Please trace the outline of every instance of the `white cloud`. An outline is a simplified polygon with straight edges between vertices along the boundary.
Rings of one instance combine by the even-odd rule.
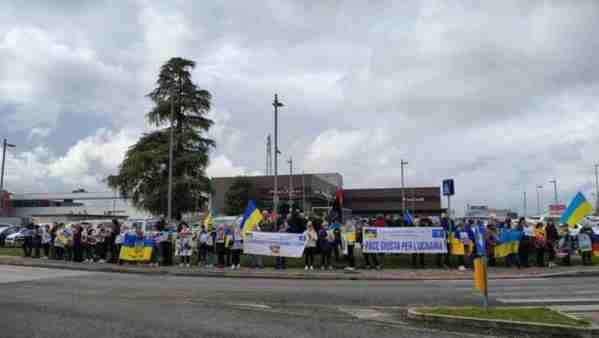
[[[209,177],[225,177],[229,176],[252,175],[261,175],[260,171],[254,171],[247,168],[243,166],[238,166],[233,163],[227,156],[223,155],[219,155],[210,159],[210,163],[206,171]]]

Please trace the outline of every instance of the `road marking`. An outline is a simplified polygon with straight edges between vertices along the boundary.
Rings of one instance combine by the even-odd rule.
[[[516,299],[502,298],[498,298],[497,301],[507,304],[525,304],[529,303],[540,304],[558,304],[581,303],[599,303],[599,298],[520,298]]]
[[[228,303],[228,305],[239,307],[250,308],[265,310],[273,308],[272,307],[268,305],[255,303]]]
[[[584,312],[599,312],[599,304],[594,304],[590,305],[563,305],[551,307],[561,311],[570,313],[577,312],[575,313]]]
[[[0,265],[0,284],[7,283],[22,282],[58,278],[73,277],[86,276],[96,274],[95,272],[68,270],[64,270],[45,268],[36,268],[30,267],[10,266]]]

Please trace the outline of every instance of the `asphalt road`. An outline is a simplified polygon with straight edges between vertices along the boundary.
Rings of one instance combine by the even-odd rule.
[[[471,281],[409,281],[402,282],[274,280],[209,278],[83,272],[19,267],[0,266],[0,337],[266,337],[464,337],[464,334],[453,334],[414,327],[402,322],[393,325],[381,324],[368,320],[369,316],[389,315],[393,310],[372,310],[371,306],[450,305],[472,305],[479,301],[472,291]],[[587,291],[584,297],[592,299],[592,278],[540,279],[491,281],[491,290],[494,300],[541,299],[553,296],[572,297],[576,292]]]

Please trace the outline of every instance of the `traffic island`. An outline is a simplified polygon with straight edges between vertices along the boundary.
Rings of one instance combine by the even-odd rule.
[[[538,307],[502,307],[489,309],[468,307],[454,308],[445,307],[443,308],[412,308],[408,310],[407,319],[433,328],[463,332],[482,333],[492,335],[502,335],[522,337],[549,337],[553,338],[564,337],[599,337],[599,328],[592,326],[590,322],[553,309]]]

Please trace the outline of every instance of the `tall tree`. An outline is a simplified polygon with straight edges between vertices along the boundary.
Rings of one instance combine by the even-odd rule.
[[[225,214],[230,215],[238,215],[243,214],[249,200],[253,198],[255,194],[254,187],[253,183],[248,179],[244,177],[237,177],[234,181],[229,188],[225,195]]]
[[[119,168],[119,173],[108,177],[107,182],[110,187],[118,190],[124,196],[130,199],[134,206],[152,213],[165,215],[167,211],[169,140],[170,128],[174,128],[173,188],[173,215],[179,218],[182,214],[195,210],[206,202],[205,195],[211,191],[210,184],[205,171],[209,161],[209,152],[216,142],[204,136],[214,122],[206,116],[211,106],[211,94],[206,90],[198,88],[191,78],[191,70],[196,66],[193,61],[177,57],[171,59],[161,67],[155,89],[147,95],[155,104],[152,110],[146,114],[148,121],[160,129],[145,134],[127,151],[126,156]]]

